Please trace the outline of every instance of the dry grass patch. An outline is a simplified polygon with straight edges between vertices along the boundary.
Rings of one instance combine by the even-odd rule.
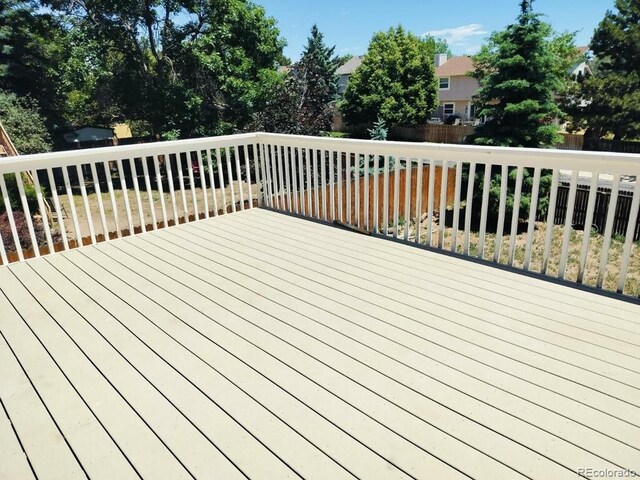
[[[607,253],[603,289],[616,292],[618,279],[620,275],[625,241],[624,237],[614,237]],[[589,237],[588,250],[582,284],[596,287],[603,251],[604,239],[602,235],[587,231]],[[570,233],[565,278],[570,281],[577,281],[581,254],[585,232],[572,229]],[[624,293],[633,296],[640,296],[640,242],[634,242],[632,246]],[[547,226],[545,222],[536,222],[531,249],[530,270],[537,272],[542,272]],[[548,255],[547,274],[553,277],[559,277],[560,260],[564,236],[564,226],[553,226],[551,244]],[[518,268],[523,268],[526,254],[527,235],[526,231],[516,235],[513,265]],[[482,259],[493,260],[498,237],[493,233],[486,233]],[[503,235],[500,247],[499,264],[508,264],[511,235]],[[469,236],[469,252],[471,256],[480,257],[479,252],[480,237],[478,232],[471,232]],[[443,248],[451,251],[453,228],[444,228]],[[432,245],[437,245],[440,231],[440,227],[436,220],[432,225]],[[464,232],[457,231],[456,252],[463,253],[464,243]],[[425,220],[421,226],[420,243],[427,244],[427,226]],[[416,223],[412,220],[408,226],[410,240],[414,240],[416,233]],[[403,221],[399,221],[399,237],[403,237],[407,224]]]

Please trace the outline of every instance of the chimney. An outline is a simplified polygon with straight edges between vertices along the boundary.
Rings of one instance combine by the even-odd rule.
[[[435,67],[437,67],[441,66],[446,63],[448,59],[447,54],[436,54],[435,57]]]

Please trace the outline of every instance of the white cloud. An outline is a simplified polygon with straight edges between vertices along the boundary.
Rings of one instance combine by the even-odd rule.
[[[489,32],[485,30],[481,24],[471,24],[455,27],[429,31],[423,35],[430,35],[434,37],[445,38],[451,47],[466,48],[475,48],[471,45],[471,41],[476,37],[488,34]]]

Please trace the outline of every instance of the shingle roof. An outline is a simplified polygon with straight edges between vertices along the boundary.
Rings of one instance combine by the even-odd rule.
[[[435,72],[437,77],[458,76],[466,75],[469,72],[474,70],[473,61],[471,57],[467,56],[460,56],[458,57],[450,57],[443,65],[436,67]]]
[[[363,57],[361,56],[354,56],[343,65],[336,70],[336,75],[348,75],[353,73],[362,63]]]

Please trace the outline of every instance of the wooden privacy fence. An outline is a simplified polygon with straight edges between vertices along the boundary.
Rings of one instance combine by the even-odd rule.
[[[583,150],[593,151],[614,152],[627,153],[640,154],[640,142],[636,141],[629,141],[611,140],[588,137],[584,139],[584,145]]]
[[[464,144],[465,137],[471,135],[476,131],[474,126],[428,124],[427,125],[407,126],[399,126],[391,128],[389,134],[390,139],[397,140],[417,142],[446,143],[453,144]]]
[[[429,181],[430,171],[429,164],[421,167],[415,166],[409,169],[403,168],[398,171],[398,181],[394,171],[389,173],[388,188],[387,215],[384,214],[385,207],[384,190],[385,178],[383,172],[379,172],[376,191],[376,184],[373,174],[367,179],[363,176],[353,180],[347,186],[347,182],[330,184],[311,189],[303,198],[304,212],[314,212],[318,218],[337,218],[356,225],[372,225],[375,211],[378,215],[378,225],[383,226],[387,217],[387,224],[394,219],[394,212],[397,208],[399,219],[406,221],[428,212],[429,187],[433,184],[434,194],[434,210],[439,210],[442,191],[442,166],[435,166],[434,182]],[[446,195],[446,206],[452,205],[454,201],[456,176],[456,169],[448,168]],[[418,184],[420,167],[422,169],[421,194],[422,201],[418,213]],[[405,219],[406,211],[411,214]],[[411,186],[407,192],[407,182]],[[333,202],[330,200],[333,190]],[[335,211],[331,212],[332,204]]]
[[[562,150],[583,150],[584,142],[584,136],[575,134],[563,134],[563,143],[555,147]]]
[[[566,150],[615,152],[626,153],[640,154],[640,142],[636,141],[626,141],[612,140],[588,137],[576,134],[563,134],[563,143],[557,146],[556,149]]]
[[[465,138],[475,132],[475,127],[464,125],[424,124],[425,125],[405,126],[395,126],[390,128],[388,134],[388,139],[392,140],[416,142],[447,143],[452,144],[465,144]],[[335,116],[333,123],[333,131],[347,133],[357,138],[369,138],[368,129],[367,125],[346,125],[341,116]]]

